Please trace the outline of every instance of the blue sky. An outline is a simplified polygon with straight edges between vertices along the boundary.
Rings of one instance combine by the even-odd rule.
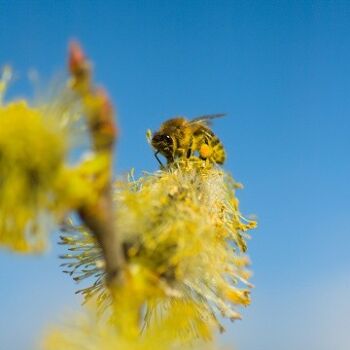
[[[249,251],[253,263],[254,279],[253,303],[244,313],[244,321],[228,326],[228,332],[221,338],[230,348],[234,345],[243,350],[316,349],[344,350],[349,348],[350,334],[345,330],[349,320],[350,265],[348,220],[350,191],[350,174],[350,3],[344,1],[104,1],[0,1],[0,64],[10,63],[16,71],[18,79],[9,96],[30,95],[31,88],[26,73],[35,67],[44,79],[65,68],[67,42],[72,38],[79,39],[94,63],[97,78],[108,90],[118,109],[121,132],[115,171],[122,172],[134,167],[139,172],[156,170],[157,164],[145,139],[146,128],[156,129],[164,119],[180,114],[190,117],[209,113],[226,112],[228,116],[215,122],[214,129],[222,140],[228,153],[226,169],[233,173],[235,178],[245,184],[245,189],[238,194],[243,214],[257,214],[260,228],[253,233]],[[19,257],[4,251],[0,251],[0,347],[8,349],[33,349],[42,329],[49,323],[56,321],[70,306],[78,306],[74,283],[59,271],[58,248],[54,248],[43,257]]]

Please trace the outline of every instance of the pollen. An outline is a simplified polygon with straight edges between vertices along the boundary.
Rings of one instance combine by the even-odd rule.
[[[213,152],[212,147],[210,147],[210,146],[206,144],[202,144],[200,148],[199,153],[201,157],[206,159],[210,157],[211,156]]]

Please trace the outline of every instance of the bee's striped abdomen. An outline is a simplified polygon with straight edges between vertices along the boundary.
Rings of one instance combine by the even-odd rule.
[[[223,164],[226,158],[226,154],[223,146],[221,142],[218,137],[214,135],[211,140],[212,153],[212,157],[215,162],[219,164]]]
[[[219,164],[223,164],[226,158],[226,154],[223,145],[219,139],[211,130],[207,128],[203,128],[202,133],[202,138],[198,149],[200,156],[200,158],[204,159],[208,159],[212,162]]]

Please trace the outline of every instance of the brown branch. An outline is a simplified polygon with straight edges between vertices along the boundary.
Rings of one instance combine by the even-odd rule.
[[[107,95],[104,90],[96,88],[92,82],[91,71],[91,67],[78,43],[72,42],[69,48],[69,68],[72,78],[71,84],[72,88],[78,95],[82,102],[89,129],[94,152],[108,160],[103,175],[104,182],[99,190],[98,199],[93,205],[84,203],[78,208],[78,212],[81,218],[95,236],[101,247],[104,255],[106,266],[107,282],[109,286],[119,285],[123,282],[124,270],[124,257],[120,241],[116,229],[112,197],[112,179],[113,157],[113,149],[117,136],[117,128],[114,121],[114,111],[111,103]]]

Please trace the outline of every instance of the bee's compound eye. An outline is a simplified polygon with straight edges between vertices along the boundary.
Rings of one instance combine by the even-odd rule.
[[[164,141],[168,146],[173,145],[173,140],[169,135],[165,134],[163,139]]]
[[[152,143],[155,144],[171,145],[173,144],[173,140],[172,139],[169,135],[165,134],[155,134],[152,139]]]
[[[152,142],[156,143],[160,143],[162,142],[164,137],[163,136],[162,134],[156,133],[152,138]]]

